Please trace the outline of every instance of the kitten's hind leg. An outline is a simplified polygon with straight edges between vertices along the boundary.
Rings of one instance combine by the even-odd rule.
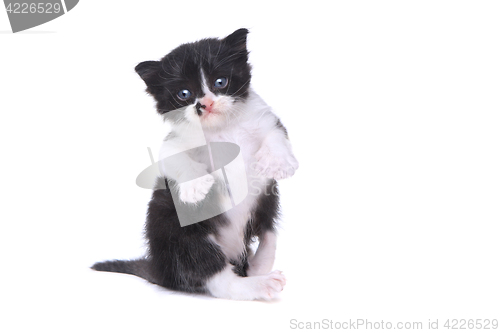
[[[276,234],[272,231],[267,231],[259,240],[259,245],[255,255],[249,258],[249,266],[247,270],[247,276],[255,276],[267,274],[272,270],[275,258],[276,244],[277,239]]]
[[[211,295],[215,297],[237,300],[254,300],[259,299],[270,300],[274,298],[282,291],[286,281],[285,277],[281,272],[277,271],[272,272],[266,275],[247,277],[238,276],[233,270],[233,266],[228,264],[224,270],[214,276],[207,282],[206,286]]]

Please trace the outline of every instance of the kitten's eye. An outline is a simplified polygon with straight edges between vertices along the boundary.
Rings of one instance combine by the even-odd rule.
[[[214,87],[219,89],[224,88],[227,86],[228,81],[226,77],[222,77],[217,79],[216,79],[214,83]]]
[[[185,89],[183,89],[177,93],[178,98],[184,101],[190,98],[192,94],[189,90]]]

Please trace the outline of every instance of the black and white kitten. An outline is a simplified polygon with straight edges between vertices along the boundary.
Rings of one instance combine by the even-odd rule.
[[[213,173],[206,172],[203,176],[187,182],[178,181],[186,172],[209,169],[207,157],[191,153],[183,162],[181,167],[160,164],[161,173],[170,186],[155,188],[149,205],[146,224],[146,234],[149,250],[146,258],[129,261],[108,261],[95,264],[92,268],[99,271],[120,272],[139,276],[151,282],[173,290],[208,294],[217,297],[240,300],[271,299],[277,296],[285,284],[285,276],[279,271],[272,271],[276,247],[276,222],[279,206],[276,180],[292,176],[299,165],[292,152],[286,130],[272,110],[250,87],[251,72],[246,44],[248,29],[240,29],[223,39],[212,38],[181,45],[159,61],[143,61],[135,69],[147,86],[147,90],[157,101],[157,111],[171,123],[172,130],[164,141],[160,153],[160,159],[210,143],[229,142],[239,145],[246,175],[245,184],[248,188],[248,193],[241,202],[225,212],[200,222],[181,227],[174,203],[176,196],[185,205],[200,205],[225,180]],[[250,245],[257,237],[260,243],[253,254]],[[196,130],[200,125],[203,135],[201,139]],[[177,112],[176,118],[167,116]]]

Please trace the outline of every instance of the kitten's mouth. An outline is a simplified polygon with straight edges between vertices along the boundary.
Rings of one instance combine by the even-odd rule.
[[[220,112],[218,112],[214,110],[210,110],[212,111],[207,111],[203,112],[203,115],[202,113],[201,118],[206,119],[215,117],[220,114],[218,113]]]
[[[206,110],[202,113],[204,114],[208,116],[208,115],[213,114],[218,114],[219,112],[215,109],[211,108],[213,109],[207,110]]]

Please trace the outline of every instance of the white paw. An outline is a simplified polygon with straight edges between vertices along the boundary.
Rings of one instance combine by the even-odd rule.
[[[271,300],[277,297],[284,287],[286,283],[286,279],[284,275],[283,275],[281,271],[274,271],[266,275],[261,276],[261,281],[259,281],[259,294],[257,298],[267,300]]]
[[[186,203],[196,203],[204,199],[207,194],[212,186],[214,182],[214,177],[210,174],[192,180],[179,184],[179,192],[180,200]]]
[[[268,146],[263,146],[255,155],[257,161],[255,165],[255,169],[259,175],[262,175],[267,178],[279,180],[290,177],[295,173],[299,166],[298,162],[291,151],[272,151]]]

